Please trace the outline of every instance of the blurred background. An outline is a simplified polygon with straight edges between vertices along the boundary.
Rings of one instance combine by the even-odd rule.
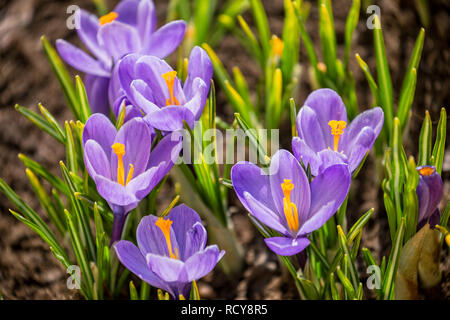
[[[0,0],[0,176],[36,210],[41,211],[26,178],[24,166],[17,157],[18,153],[23,153],[41,163],[59,176],[59,161],[65,158],[63,147],[34,126],[13,108],[16,103],[38,112],[38,103],[42,103],[61,123],[72,116],[65,103],[63,94],[42,49],[40,38],[44,34],[52,44],[60,37],[81,46],[75,31],[66,27],[67,7],[74,4],[95,13],[95,7],[92,0],[51,1],[47,0]],[[416,156],[420,127],[424,118],[425,110],[429,110],[434,127],[438,124],[440,108],[448,106],[450,99],[449,1],[397,1],[387,0],[383,1],[361,1],[360,21],[354,35],[350,67],[355,77],[360,111],[371,105],[371,93],[353,53],[359,53],[373,71],[375,67],[372,32],[366,26],[368,4],[377,4],[380,8],[385,44],[394,87],[401,86],[411,50],[421,26],[426,28],[425,42],[418,73],[417,88],[413,104],[409,132],[403,139],[407,154]],[[0,193],[0,291],[5,299],[71,299],[82,297],[66,287],[67,274],[42,240],[23,224],[18,222],[7,210],[12,204]],[[230,283],[219,270],[199,282],[201,298],[267,299],[296,298],[295,288],[284,279],[275,256],[266,249],[262,239],[248,220],[243,208],[235,201],[231,202],[235,205],[230,208],[237,235],[246,253],[246,270],[237,283]],[[375,213],[362,239],[362,245],[372,250],[377,258],[389,252],[388,228],[383,205],[374,175],[374,162],[369,158],[358,178],[352,185],[353,190],[358,190],[356,197],[349,205],[349,224],[371,207],[375,208]],[[226,35],[216,46],[215,50],[230,73],[233,66],[238,66],[246,77],[252,91],[257,85],[258,67],[232,35]],[[263,0],[272,32],[280,37],[283,27],[284,8],[282,0]],[[332,0],[338,44],[343,44],[346,17],[351,4],[350,0]],[[444,272],[441,287],[426,295],[431,298],[450,299],[450,260],[448,254],[441,259]],[[316,1],[312,1],[310,15],[307,21],[307,29],[315,45],[319,48],[317,24],[318,16]],[[233,122],[233,112],[220,89],[216,87],[218,96],[217,113],[227,122]],[[444,204],[450,199],[450,153],[447,146],[443,169],[444,189]],[[307,73],[303,71],[296,103],[301,106],[312,89]],[[154,0],[158,11],[158,26],[166,20],[167,1]],[[308,61],[303,45],[300,46],[300,62],[304,71],[308,68]],[[162,204],[171,200],[171,195],[160,194]],[[119,1],[106,1],[111,10]],[[244,17],[251,25],[253,17],[247,12]],[[281,146],[290,149],[289,144]]]

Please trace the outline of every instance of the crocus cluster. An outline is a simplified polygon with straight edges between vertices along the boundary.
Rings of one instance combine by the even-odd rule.
[[[185,36],[186,23],[181,20],[171,22],[156,30],[156,10],[152,0],[122,0],[113,11],[100,18],[84,10],[78,10],[75,14],[76,27],[79,38],[94,57],[62,39],[57,40],[56,44],[58,52],[67,63],[86,74],[84,81],[86,88],[89,102],[93,112],[98,112],[108,115],[110,108],[121,94],[118,76],[118,61],[129,53],[136,53],[154,56],[160,58],[164,58],[171,54],[179,45]]]
[[[151,285],[159,288],[168,292],[176,299],[183,297],[188,298],[192,282],[208,274],[216,265],[225,253],[215,245],[206,246],[207,234],[197,213],[185,205],[179,205],[171,210],[167,217],[147,216],[142,219],[138,226],[136,235],[138,248],[131,241],[121,240],[115,246],[118,258],[129,270]]]
[[[312,175],[316,176],[332,164],[347,163],[351,172],[355,171],[368,152],[372,147],[382,128],[384,120],[384,114],[379,106],[359,114],[349,125],[345,106],[339,95],[331,89],[318,89],[309,95],[297,116],[297,125],[298,137],[294,137],[292,141],[292,147],[295,157],[306,166],[310,166]]]
[[[438,206],[443,196],[443,182],[441,177],[434,166],[425,165],[417,167],[417,170],[419,174],[419,182],[416,191],[418,198],[419,205],[418,224],[418,230],[428,222],[432,227],[439,223],[440,213]]]

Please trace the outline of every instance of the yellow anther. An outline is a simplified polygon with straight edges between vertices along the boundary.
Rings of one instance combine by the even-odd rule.
[[[113,21],[118,18],[118,14],[115,12],[113,11],[99,18],[99,21],[100,25],[104,25]]]
[[[424,176],[428,176],[434,173],[434,168],[430,167],[424,167],[419,170],[419,173]]]
[[[122,185],[124,186],[125,185],[124,176],[124,172],[123,157],[125,154],[125,146],[120,143],[116,143],[112,145],[112,147],[113,151],[116,155],[118,159],[117,172],[117,182]]]
[[[177,99],[174,95],[174,85],[177,73],[176,71],[170,71],[161,75],[164,79],[168,88],[170,97],[166,101],[166,105],[179,105],[179,101]]]
[[[283,202],[283,208],[286,219],[286,220],[291,231],[295,232],[298,231],[299,225],[299,221],[298,212],[295,204],[290,201],[290,195],[292,191],[294,188],[294,184],[291,183],[291,180],[287,179],[284,179],[284,181],[281,185],[282,190],[284,195]]]
[[[273,35],[271,41],[272,48],[273,52],[276,56],[281,57],[284,47],[284,42],[279,38],[275,35]]]
[[[179,259],[178,252],[177,250],[175,255],[173,252],[172,245],[171,241],[170,232],[170,231],[173,221],[169,219],[165,220],[163,219],[165,218],[160,217],[155,223],[156,226],[160,228],[163,233],[164,236],[166,241],[170,258],[175,259]]]
[[[322,62],[318,62],[317,64],[317,68],[320,72],[325,73],[327,72],[327,68],[325,64]]]
[[[332,120],[328,122],[328,124],[331,128],[331,133],[334,137],[334,151],[338,151],[338,145],[340,137],[343,133],[343,132],[346,127],[346,121],[344,121]]]
[[[127,185],[129,183],[133,176],[134,170],[134,166],[131,164],[129,165],[130,167],[127,177],[125,185]]]

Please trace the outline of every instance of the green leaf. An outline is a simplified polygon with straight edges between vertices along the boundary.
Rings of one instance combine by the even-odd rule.
[[[61,136],[58,131],[56,131],[54,127],[44,118],[36,113],[24,107],[17,104],[16,103],[15,108],[15,109],[38,127],[63,144],[65,143],[64,139]]]
[[[260,42],[264,53],[264,57],[268,57],[270,48],[270,31],[268,22],[266,14],[263,6],[260,0],[250,0],[251,9],[252,11],[259,37]]]
[[[57,121],[49,111],[40,103],[38,105],[41,113],[46,119],[48,123],[52,126],[59,135],[63,142],[67,138],[65,137],[65,133],[63,129],[59,124]]]
[[[442,168],[444,156],[447,130],[447,117],[446,108],[441,109],[440,117],[437,129],[436,138],[432,154],[434,161],[433,165],[436,167],[436,171],[440,174],[442,173]]]
[[[420,134],[419,141],[419,156],[418,165],[421,166],[430,164],[431,153],[432,143],[432,124],[429,112],[426,110],[425,114],[425,118],[423,122]]]
[[[80,118],[79,120],[84,123],[85,123],[91,114],[91,108],[90,108],[84,84],[80,77],[77,74],[76,79],[76,90],[79,102],[79,108],[80,106],[79,112]]]
[[[344,64],[344,68],[347,72],[351,46],[351,44],[353,33],[357,26],[359,18],[360,4],[360,0],[353,0],[352,5],[348,14],[345,27],[345,41]]]
[[[190,294],[190,300],[201,300],[196,281],[195,280],[191,282],[193,283],[192,284]]]
[[[410,104],[408,107],[405,102],[407,99],[412,101],[414,94],[414,88],[411,93],[411,90],[407,88],[410,87],[412,82],[416,83],[415,82],[417,77],[416,71],[412,71],[418,69],[424,43],[425,33],[425,29],[421,27],[421,29],[415,43],[409,62],[405,77],[403,81],[400,93],[398,112],[398,116],[401,121],[403,128],[405,125],[406,117],[409,112]]]
[[[410,72],[410,73],[407,77],[408,82],[407,82],[405,87],[404,92],[401,93],[398,105],[398,110],[397,114],[403,128],[405,128],[407,121],[409,117],[410,111],[413,101],[415,92],[417,77],[417,72],[414,67]]]
[[[382,288],[383,296],[382,298],[385,300],[390,300],[397,271],[400,256],[403,244],[403,239],[405,231],[405,218],[402,218],[396,234],[394,242],[393,242],[386,271],[384,276]]]
[[[350,280],[345,275],[342,271],[340,267],[338,266],[336,270],[336,272],[343,287],[345,291],[348,295],[350,299],[354,299],[355,297],[355,290],[354,290]],[[349,256],[345,255],[344,255],[344,260]]]
[[[351,282],[353,286],[354,289],[357,290],[359,281],[358,278],[358,274],[354,262],[351,258],[351,252],[347,244],[348,241],[340,225],[337,226],[340,247],[344,255],[348,256],[349,260],[349,267]]]
[[[385,129],[388,133],[392,132],[393,124],[393,101],[392,84],[386,54],[382,30],[380,21],[378,16],[376,14],[374,17],[374,22],[375,26],[374,31],[374,42],[377,70],[380,102],[385,114]]]
[[[334,27],[332,20],[332,13],[327,5],[323,3],[325,1],[319,1],[319,31],[321,42],[322,52],[327,69],[327,74],[333,81],[337,81],[337,72],[336,63],[337,59],[336,54],[336,43]]]
[[[139,297],[135,286],[133,282],[134,281],[130,281],[129,283],[130,297],[131,300],[139,300]]]
[[[208,34],[212,29],[211,24],[213,20],[214,12],[217,5],[217,0],[194,0],[194,7],[193,20],[195,27],[195,43],[198,45],[206,41]]]
[[[361,69],[362,69],[368,82],[369,86],[370,89],[374,99],[374,105],[379,105],[379,97],[378,86],[375,81],[372,75],[366,62],[362,59],[358,53],[355,56]]]

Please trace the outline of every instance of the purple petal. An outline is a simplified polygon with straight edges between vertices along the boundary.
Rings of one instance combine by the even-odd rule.
[[[88,140],[84,146],[84,161],[87,169],[90,176],[95,180],[97,175],[100,175],[108,179],[111,179],[111,173],[110,164],[108,159],[104,151],[100,145],[96,141],[91,139],[92,140]]]
[[[167,244],[164,236],[160,228],[155,224],[159,217],[153,215],[149,215],[142,218],[137,228],[136,235],[138,245],[141,252],[144,257],[149,253],[164,256],[169,256]],[[174,251],[178,246],[177,241],[173,230],[172,228],[170,232],[171,236],[171,241]]]
[[[85,86],[89,104],[92,113],[100,113],[109,116],[110,109],[109,105],[108,96],[109,78],[94,76],[95,75],[86,74],[84,81]]]
[[[190,109],[193,115],[194,115],[194,119],[197,120],[199,119],[203,111],[204,107],[206,103],[208,92],[207,86],[201,78],[196,78],[194,81],[192,90],[194,94],[192,98],[184,104],[184,107]]]
[[[292,238],[286,237],[273,237],[264,239],[267,246],[274,252],[279,255],[284,256],[289,256],[294,255],[300,252],[310,244],[310,241],[305,237]]]
[[[188,74],[183,88],[187,99],[189,100],[195,95],[196,86],[194,86],[194,82],[196,78],[201,78],[207,87],[206,92],[210,92],[209,91],[211,80],[213,74],[213,70],[212,63],[206,51],[196,45],[192,50],[189,58],[188,69]]]
[[[299,137],[304,140],[309,147],[316,152],[320,151],[327,148],[327,141],[324,136],[321,125],[317,116],[313,109],[307,106],[303,106],[300,110],[297,117],[297,129]],[[327,134],[331,135],[330,131],[328,131]]]
[[[81,40],[88,49],[100,60],[107,65],[111,64],[108,57],[104,50],[99,44],[97,39],[97,35],[100,25],[99,20],[96,15],[92,14],[85,10],[81,9],[75,12],[76,18],[79,19],[80,26],[77,30],[78,35]]]
[[[321,160],[317,153],[306,144],[305,141],[298,137],[294,137],[292,140],[292,147],[293,153],[299,162],[302,161],[306,169],[309,163],[311,171],[312,176],[317,176],[319,172],[319,168],[321,164]]]
[[[326,144],[326,146],[333,146],[333,137],[331,134],[331,129],[327,123],[331,120],[342,120],[348,123],[346,109],[344,104],[340,96],[334,91],[330,89],[319,89],[312,92],[305,101],[304,106],[309,106],[316,114],[324,136]]]
[[[160,108],[153,103],[153,95],[148,85],[142,80],[138,79],[139,80],[134,80],[131,84],[130,89],[132,97],[133,103],[134,105],[143,111],[144,115],[153,112],[158,111]]]
[[[383,126],[384,118],[384,113],[380,107],[376,107],[360,114],[352,121],[344,131],[343,135],[341,137],[341,145],[350,148],[359,134],[365,127],[369,127],[373,130],[375,139],[377,138]],[[346,154],[348,153],[346,149],[343,150]]]
[[[152,142],[151,139],[151,131],[141,118],[133,118],[121,127],[115,138],[114,143],[122,143],[125,147],[125,154],[123,158],[123,162],[125,173],[125,179],[126,179],[131,163],[134,167],[134,171],[133,176],[136,177],[146,170]],[[113,152],[111,156],[112,171],[113,179],[117,181],[117,168],[118,160],[117,155]]]
[[[206,245],[207,239],[207,234],[206,230],[200,222],[196,222],[192,227],[192,228],[187,231],[185,240],[184,245],[180,245],[180,256],[183,261],[185,261],[194,254],[204,249]]]
[[[118,183],[103,177],[98,174],[95,178],[95,182],[97,186],[97,190],[101,196],[111,204],[123,207],[127,206],[134,207],[138,204],[138,200],[132,193],[128,192],[126,188]]]
[[[153,127],[162,131],[172,132],[178,130],[183,129],[183,121],[184,119],[191,128],[192,128],[194,124],[194,116],[190,110],[184,107],[180,106],[168,106],[160,109],[145,116],[144,118],[149,125]]]
[[[130,242],[125,240],[120,240],[114,247],[118,258],[124,266],[139,277],[139,278],[148,283],[152,286],[159,288],[163,290],[171,292],[170,287],[158,278],[149,268],[144,257],[139,250],[134,244]]]
[[[435,167],[431,166],[418,166],[417,169],[419,173],[419,182],[417,187],[416,192],[418,196],[419,206],[419,214],[418,221],[426,221],[433,213],[438,206],[443,196],[443,182],[441,177],[436,171]]]
[[[239,199],[246,209],[250,212],[250,209],[244,194],[246,192],[250,194],[256,200],[262,203],[262,204],[273,212],[277,210],[273,201],[270,186],[269,177],[263,170],[253,163],[242,161],[234,165],[231,170],[231,178],[234,190]],[[274,218],[279,220],[278,215],[274,214]]]
[[[265,206],[263,203],[255,199],[252,195],[247,192],[244,192],[244,197],[246,204],[247,202],[248,210],[251,214],[262,223],[270,228],[275,230],[283,234],[288,235],[290,234],[290,230],[287,228],[285,220],[281,220],[281,216]]]
[[[326,149],[318,153],[318,155],[320,159],[321,164],[319,168],[319,174],[321,173],[327,168],[333,165],[338,164],[347,164],[348,161],[346,156],[344,154],[330,150]]]
[[[148,169],[144,172],[139,175],[132,178],[130,182],[126,186],[128,191],[136,196],[136,198],[140,200],[147,196],[150,192],[162,179],[167,173],[165,163],[161,163],[159,166]]]
[[[149,252],[146,256],[147,263],[151,271],[155,273],[158,277],[167,282],[174,282],[179,281],[179,279],[187,279],[186,271],[184,268],[184,262],[176,259],[171,258],[150,253]]]
[[[201,223],[201,220],[198,214],[191,208],[184,204],[182,204],[173,208],[170,212],[167,217],[174,222],[173,223],[172,227],[175,233],[176,239],[184,242],[187,232],[197,223]]]
[[[311,208],[299,230],[298,234],[300,235],[309,233],[321,227],[337,210],[341,205],[347,196],[351,181],[351,175],[347,165],[338,164],[327,168],[324,172],[318,175],[311,183]]]
[[[162,58],[169,56],[180,44],[184,37],[186,28],[186,22],[182,20],[173,21],[168,23],[159,29],[150,36],[146,45],[143,49],[143,53]]]
[[[277,151],[272,158],[270,166],[270,177],[269,175],[272,196],[277,209],[280,214],[282,221],[286,221],[283,203],[284,194],[281,186],[287,178],[295,186],[290,195],[291,202],[297,207],[297,211],[299,215],[299,219],[300,225],[304,215],[309,211],[311,198],[309,182],[304,171],[295,157],[291,153],[282,149]],[[287,221],[285,225],[287,226]]]
[[[137,54],[129,54],[120,59],[117,65],[118,74],[117,78],[119,81],[120,86],[124,91],[128,99],[132,99],[131,84],[136,77],[135,72],[135,66],[137,62],[141,55]],[[135,101],[130,101],[133,103]]]
[[[109,160],[111,157],[111,147],[114,142],[115,137],[117,132],[114,126],[111,122],[105,115],[97,113],[90,116],[85,125],[83,131],[83,138],[82,136],[83,146],[90,139],[94,140],[99,143],[106,155]]]
[[[149,39],[150,39],[151,34],[155,31],[156,25],[157,20],[156,11],[153,1],[147,0],[142,0],[139,4],[137,15],[137,22],[140,38],[142,42],[142,46],[145,48]]]
[[[186,272],[181,274],[188,277],[179,279],[179,281],[184,282],[191,282],[199,279],[205,276],[214,269],[215,266],[225,253],[224,251],[220,251],[216,245],[211,245],[213,246],[208,246],[205,250],[198,252],[193,255],[187,260],[186,260],[184,268]]]
[[[141,45],[140,43],[139,36],[136,29],[129,25],[119,22],[117,20],[106,24],[100,27],[98,34],[98,40],[100,45],[103,46],[110,56],[112,57],[113,61],[117,61],[121,58],[127,54],[137,52],[139,51]]]
[[[118,16],[116,20],[130,25],[136,25],[137,23],[137,13],[140,0],[123,0],[119,2],[119,4],[112,10],[118,14]]]
[[[148,163],[147,168],[150,168],[156,166],[160,166],[161,163],[164,163],[166,172],[170,170],[177,160],[181,151],[182,145],[181,136],[175,133],[171,133],[166,135],[156,146],[151,152]]]
[[[360,163],[373,145],[376,138],[373,129],[369,127],[364,127],[355,138],[355,140],[351,147],[346,154],[348,157],[348,162],[350,170],[353,171],[357,169]]]
[[[76,69],[85,73],[97,76],[106,77],[110,78],[110,72],[105,69],[100,62],[94,59],[86,53],[80,49],[76,47],[64,40],[58,39],[56,42],[56,47],[60,56],[61,56],[63,60]]]

